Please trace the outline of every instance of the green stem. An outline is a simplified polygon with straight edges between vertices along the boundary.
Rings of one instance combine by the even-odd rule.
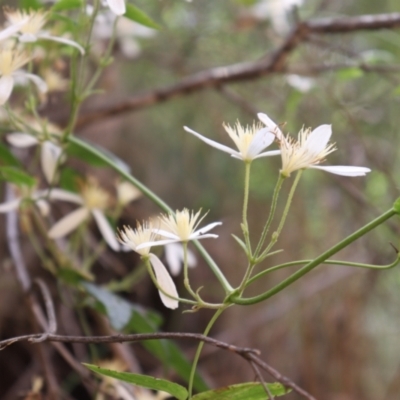
[[[320,264],[335,265],[348,266],[360,268],[372,269],[381,270],[390,269],[394,267],[399,263],[400,259],[400,253],[392,263],[385,265],[379,265],[360,263],[347,261],[337,260],[325,260]],[[265,275],[274,271],[289,267],[296,266],[309,263],[314,260],[299,260],[281,264],[267,269],[257,274],[247,281],[246,287],[253,283]]]
[[[249,305],[258,303],[269,298],[278,293],[293,283],[332,256],[353,242],[381,224],[397,213],[393,207],[386,212],[374,220],[370,222],[328,250],[312,261],[310,262],[277,285],[266,292],[254,297],[248,298],[237,298],[233,297],[229,299],[233,303],[241,305]]]
[[[175,215],[170,207],[161,199],[149,189],[125,170],[116,164],[105,155],[85,142],[71,135],[68,137],[68,141],[85,150],[99,158],[121,176],[140,190],[148,198],[165,212]],[[233,289],[232,287],[226,279],[224,275],[215,262],[201,244],[197,241],[193,241],[194,245],[207,263],[212,271],[223,287],[226,294],[232,293]]]
[[[276,207],[279,195],[280,190],[282,186],[283,182],[285,178],[280,174],[274,190],[271,206],[270,212],[266,223],[264,227],[258,244],[254,254],[256,258],[257,257],[265,241],[268,232],[275,214]]]
[[[246,162],[245,165],[245,171],[244,194],[243,206],[242,217],[242,226],[243,234],[245,239],[246,245],[248,251],[248,255],[251,256],[251,247],[249,235],[249,230],[247,216],[248,205],[249,191],[250,178],[251,162]]]
[[[188,388],[189,395],[188,398],[190,400],[192,396],[193,388],[193,383],[196,369],[202,349],[204,345],[204,342],[200,342],[197,348],[197,350],[194,357],[192,367],[190,373]],[[206,328],[203,333],[204,337],[208,335],[212,327],[218,318],[222,313],[225,309],[227,307],[222,307],[216,311],[212,318],[209,322]]]

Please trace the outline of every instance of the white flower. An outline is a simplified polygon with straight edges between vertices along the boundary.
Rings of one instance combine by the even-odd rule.
[[[9,98],[12,92],[14,86],[15,80],[21,78],[31,80],[38,88],[42,92],[47,92],[47,86],[43,80],[36,75],[28,73],[18,69],[30,61],[29,57],[21,51],[8,49],[0,49],[0,105],[3,105]]]
[[[306,93],[310,91],[315,85],[315,79],[298,75],[294,74],[290,74],[286,75],[286,80],[288,84],[297,90],[302,93]]]
[[[206,233],[215,227],[222,224],[221,222],[215,222],[205,226],[206,227],[196,230],[196,229],[199,224],[205,216],[205,215],[199,219],[201,209],[196,214],[190,213],[188,209],[184,209],[180,211],[177,210],[175,215],[170,214],[168,215],[162,215],[160,218],[166,229],[153,229],[158,235],[168,238],[164,240],[151,241],[138,246],[139,250],[145,247],[150,246],[150,247],[164,245],[172,243],[181,242],[185,243],[191,240],[198,240],[206,238],[217,238],[218,235]]]
[[[117,192],[117,196],[118,202],[121,206],[125,206],[131,202],[136,200],[140,198],[142,196],[142,192],[137,188],[129,182],[125,181],[119,181],[116,186]]]
[[[108,6],[111,10],[114,13],[119,16],[125,14],[126,10],[125,0],[106,0],[106,2]]]
[[[175,298],[179,297],[176,288],[176,287],[171,277],[162,262],[154,254],[150,253],[151,246],[145,243],[152,242],[157,235],[152,228],[150,223],[143,223],[142,225],[138,224],[136,230],[126,226],[118,232],[118,238],[122,244],[129,247],[143,257],[148,257],[153,269],[159,287],[163,289],[164,292]],[[160,297],[163,303],[167,308],[176,309],[179,305],[178,300],[169,297],[159,290]],[[139,248],[139,247],[144,244],[146,245]]]
[[[55,174],[57,167],[61,163],[62,149],[48,138],[43,140],[27,133],[19,132],[15,132],[7,135],[6,138],[9,143],[13,146],[21,148],[25,148],[33,146],[40,144],[41,148],[41,166],[45,177],[48,183],[52,183],[54,179]]]
[[[280,150],[261,153],[264,149],[273,143],[275,136],[269,132],[269,130],[260,126],[255,123],[251,126],[242,127],[238,121],[234,127],[224,124],[223,125],[228,134],[235,144],[238,150],[238,151],[207,138],[200,134],[185,126],[184,128],[187,132],[191,133],[209,145],[227,153],[233,157],[248,162],[260,157],[271,156],[280,154]]]
[[[47,216],[49,213],[49,205],[45,198],[48,193],[48,190],[33,191],[30,189],[26,192],[23,190],[20,197],[15,198],[12,200],[4,203],[0,203],[0,213],[6,213],[17,210],[20,206],[23,201],[28,199],[34,202],[43,216]]]
[[[109,195],[94,180],[90,180],[81,188],[81,195],[64,190],[55,188],[50,191],[49,196],[50,200],[60,200],[74,203],[82,206],[66,215],[51,228],[48,233],[49,237],[55,239],[65,236],[75,229],[92,215],[103,237],[109,246],[115,251],[119,251],[120,247],[116,238],[113,230],[104,214],[105,211],[109,204]]]
[[[180,272],[182,268],[182,265],[184,261],[184,251],[183,247],[181,243],[170,243],[165,245],[164,249],[166,262],[173,276],[177,276]],[[197,265],[197,261],[195,256],[193,252],[189,249],[187,249],[187,263],[188,267],[192,268]]]
[[[83,56],[85,52],[84,49],[75,41],[61,37],[50,36],[48,33],[42,30],[43,27],[47,21],[48,13],[41,10],[35,11],[31,10],[29,11],[13,10],[7,9],[5,12],[6,18],[11,25],[0,33],[0,37],[4,36],[4,38],[13,36],[17,36],[20,42],[25,43],[30,43],[35,42],[40,39],[50,40],[72,46],[79,50]]]

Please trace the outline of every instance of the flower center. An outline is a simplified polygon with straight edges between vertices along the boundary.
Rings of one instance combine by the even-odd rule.
[[[91,179],[81,188],[81,193],[85,206],[89,209],[95,209],[105,210],[109,205],[110,201],[110,197],[108,193],[98,185],[97,181]]]
[[[2,49],[0,52],[0,71],[1,75],[11,75],[13,72],[21,67],[29,61],[29,57],[24,54],[25,53],[9,50],[11,49]]]

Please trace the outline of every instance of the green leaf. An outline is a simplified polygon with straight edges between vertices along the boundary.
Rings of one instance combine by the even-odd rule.
[[[22,170],[12,166],[4,166],[0,168],[0,180],[5,180],[5,181],[13,183],[17,185],[24,185],[32,187],[36,184],[36,179],[31,176],[27,174]]]
[[[81,176],[77,171],[71,168],[67,167],[63,167],[61,170],[60,178],[59,183],[60,183],[60,187],[66,190],[73,192],[78,192],[79,190],[78,183]]]
[[[126,4],[126,12],[124,15],[125,17],[142,25],[155,29],[160,29],[160,26],[155,22],[146,14],[141,10],[135,6],[131,4]]]
[[[52,11],[61,11],[74,9],[79,8],[81,7],[83,3],[82,0],[58,0],[54,5],[52,8]]]
[[[89,369],[94,372],[126,382],[150,389],[160,391],[164,391],[174,396],[179,400],[186,400],[188,396],[188,393],[186,388],[178,384],[162,379],[158,379],[150,376],[137,374],[126,372],[122,372],[114,371],[98,367],[94,365],[88,364],[83,364]]]
[[[365,74],[364,73],[360,68],[356,67],[350,67],[337,71],[336,74],[337,78],[343,81],[353,80],[361,77]]]
[[[253,382],[251,383],[245,383],[232,385],[197,394],[190,399],[192,400],[267,400],[269,398],[262,384]],[[281,383],[267,383],[267,387],[273,396],[282,396],[290,392],[290,390],[286,389]]]
[[[0,163],[1,165],[19,167],[21,164],[8,148],[4,145],[0,143]]]
[[[88,280],[92,281],[94,280],[94,276],[89,272],[72,268],[68,267],[60,267],[57,271],[57,277],[58,277],[68,284],[73,285],[71,286],[76,286],[83,281],[87,281]]]
[[[76,143],[69,143],[67,150],[67,154],[70,156],[77,157],[90,164],[97,167],[108,167],[108,165],[102,158],[97,156],[78,144]],[[79,139],[85,142],[89,146],[95,148],[98,152],[102,153],[104,157],[110,159],[122,169],[129,174],[131,168],[122,160],[114,154],[106,149],[87,140]]]
[[[20,0],[19,2],[20,8],[24,9],[25,10],[37,10],[41,8],[43,8],[43,4],[41,4],[39,0]]]

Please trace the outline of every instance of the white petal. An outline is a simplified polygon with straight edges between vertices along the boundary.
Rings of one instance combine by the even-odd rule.
[[[258,113],[257,115],[261,122],[263,122],[272,134],[273,133],[280,141],[283,137],[283,135],[280,129],[277,124],[273,121],[264,113]]]
[[[247,152],[248,156],[252,159],[256,156],[263,150],[274,142],[276,136],[271,133],[270,132],[269,128],[263,128],[258,131],[253,138],[253,139],[249,147]]]
[[[207,232],[214,228],[215,227],[219,225],[222,225],[222,222],[213,222],[215,223],[211,223],[200,229],[195,232],[196,235],[202,235]]]
[[[82,197],[75,193],[64,190],[62,189],[54,188],[48,193],[48,197],[52,200],[58,200],[70,202],[81,205],[83,204],[83,200]]]
[[[165,230],[161,229],[152,229],[153,232],[157,234],[165,237],[170,239],[179,240],[179,237],[177,235]]]
[[[121,15],[125,14],[126,10],[125,1],[123,0],[107,0],[107,3],[111,10],[113,12],[117,15]]]
[[[21,43],[33,43],[37,41],[38,37],[35,35],[31,33],[22,33],[18,38]]]
[[[54,239],[66,236],[68,234],[80,225],[84,220],[88,218],[89,214],[89,209],[82,207],[68,214],[60,220],[52,227],[48,233],[49,237]]]
[[[158,285],[167,293],[176,298],[179,297],[174,283],[166,268],[162,263],[154,254],[150,253],[149,256],[150,261],[153,268]],[[179,304],[178,300],[175,300],[170,298],[160,291],[159,292],[160,297],[163,303],[167,308],[174,309],[178,308]]]
[[[273,151],[269,151],[262,153],[261,153],[255,157],[253,158],[255,159],[263,157],[266,157],[280,155],[281,153],[281,151],[279,150],[275,150]]]
[[[318,127],[312,131],[307,140],[306,145],[308,150],[313,154],[318,154],[325,149],[328,143],[332,133],[331,125],[326,125],[326,124]]]
[[[349,166],[312,166],[309,168],[324,170],[331,173],[344,176],[348,176],[352,177],[359,176],[364,176],[372,170],[370,169],[365,167]]]
[[[180,239],[168,239],[166,240],[162,240],[150,242],[146,242],[141,244],[136,247],[136,251],[146,248],[150,247],[157,246],[165,245],[171,243],[175,243],[180,242]]]
[[[41,158],[41,163],[42,169],[48,183],[52,183],[56,170],[57,164],[58,166],[58,161],[62,153],[62,149],[49,141],[45,141],[42,145]]]
[[[12,25],[5,29],[0,32],[0,41],[6,39],[10,37],[19,31],[19,29],[29,21],[29,16],[28,18],[24,18],[24,19],[17,23]]]
[[[46,93],[48,89],[46,82],[38,76],[37,75],[24,72],[23,73],[24,77],[25,77],[29,79],[37,86],[38,90],[42,93]]]
[[[11,201],[3,203],[0,204],[0,213],[5,213],[18,209],[19,205],[21,201],[21,198],[18,198]]]
[[[184,125],[184,129],[188,132],[192,134],[211,146],[232,155],[234,154],[236,155],[240,155],[240,153],[226,146],[207,138],[204,136],[200,134],[185,126]]]
[[[214,234],[199,234],[196,232],[191,235],[190,234],[189,240],[198,240],[208,238],[218,238],[218,235]]]
[[[50,209],[49,203],[43,199],[40,199],[36,201],[36,205],[38,208],[41,214],[41,215],[45,217],[49,215]]]
[[[9,98],[13,89],[14,83],[14,79],[13,77],[9,75],[5,75],[0,78],[0,105],[2,105],[6,103],[6,102]]]
[[[178,243],[170,243],[164,246],[165,253],[165,258],[170,271],[173,276],[177,276],[180,272],[182,268],[183,258],[184,253],[182,244]]]
[[[29,134],[20,132],[13,132],[15,133],[8,134],[6,137],[7,141],[13,146],[22,148],[34,146],[34,145],[38,144],[38,140],[33,136]]]
[[[60,37],[56,37],[48,35],[44,33],[40,33],[37,38],[51,40],[57,42],[72,46],[79,50],[82,55],[86,54],[85,53],[85,51],[83,47],[76,42],[72,40]]]
[[[109,246],[115,251],[119,251],[120,247],[118,242],[116,238],[116,235],[105,216],[99,209],[94,209],[93,208],[92,213],[96,221],[98,227],[103,237]]]

